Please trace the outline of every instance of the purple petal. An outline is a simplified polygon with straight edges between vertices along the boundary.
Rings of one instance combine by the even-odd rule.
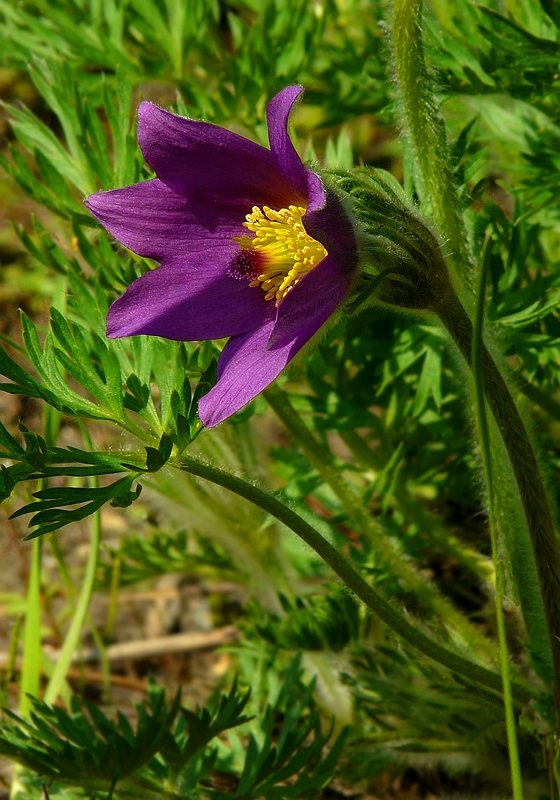
[[[351,284],[352,276],[341,271],[338,264],[328,255],[321,263],[299,281],[296,285],[279,304],[276,323],[271,333],[267,347],[269,351],[274,351],[279,347],[281,348],[299,336],[310,338],[326,321],[336,309],[343,299]]]
[[[272,383],[291,360],[316,332],[322,323],[317,319],[308,322],[302,327],[292,341],[268,350],[268,343],[275,324],[275,311],[273,303],[267,303],[270,313],[270,319],[254,330],[231,338],[222,352],[218,365],[218,381],[215,387],[199,401],[198,413],[205,427],[214,427],[236,412]]]
[[[93,214],[113,236],[128,248],[141,256],[161,261],[169,260],[187,253],[205,250],[231,242],[232,237],[241,235],[247,231],[241,226],[245,216],[217,203],[209,205],[202,201],[192,201],[175,194],[160,180],[152,180],[126,187],[96,194],[86,199],[85,204]]]
[[[324,207],[326,200],[326,192],[318,175],[306,169],[308,189],[308,196],[307,213],[313,212]]]
[[[304,343],[292,342],[288,347],[270,353],[266,351],[266,345],[275,320],[271,318],[257,329],[230,339],[222,352],[218,365],[218,382],[214,388],[200,400],[198,410],[199,416],[205,427],[214,427],[239,410],[274,380]]]
[[[342,199],[331,191],[327,189],[325,205],[322,209],[308,212],[303,219],[306,232],[322,244],[326,249],[329,255],[336,263],[343,274],[355,274],[358,264],[358,246],[355,232],[351,216]]]
[[[288,132],[288,120],[292,107],[303,91],[303,86],[288,86],[273,97],[267,108],[267,121],[270,146],[280,172],[285,179],[301,197],[307,200],[308,189],[307,184],[307,172],[300,159],[290,139]]]
[[[319,177],[305,168],[299,156],[292,143],[288,133],[288,119],[293,106],[303,92],[303,86],[288,86],[272,98],[267,108],[267,121],[270,146],[280,172],[284,178],[294,189],[299,194],[310,211],[320,208],[324,205],[325,199],[324,191]]]
[[[217,247],[208,252],[194,253],[145,274],[135,281],[110,308],[107,317],[107,335],[112,338],[142,334],[155,335],[174,340],[191,341],[220,338],[245,333],[262,324],[271,315],[262,291],[250,287],[247,281],[234,279],[225,273],[238,245],[233,244],[222,248]]]
[[[212,124],[180,117],[147,102],[140,104],[138,119],[138,140],[146,160],[154,169],[159,179],[176,193],[205,204],[217,202],[244,215],[250,211],[253,205],[281,208],[302,202],[299,194],[281,174],[271,151],[243,137]]]

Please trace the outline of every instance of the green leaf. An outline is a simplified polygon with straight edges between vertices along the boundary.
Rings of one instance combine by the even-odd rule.
[[[427,350],[416,392],[413,409],[414,416],[420,416],[425,409],[430,395],[433,396],[438,412],[442,402],[441,389],[442,367],[442,342],[438,339],[434,339]]]
[[[6,452],[8,456],[13,455],[15,456],[20,455],[24,452],[23,448],[9,432],[0,419],[0,445]]]
[[[140,495],[141,487],[137,486],[135,491],[131,491],[131,486],[137,476],[133,475],[122,478],[102,488],[52,487],[33,493],[36,501],[28,504],[17,510],[10,518],[15,518],[30,513],[34,514],[28,526],[38,528],[26,538],[30,539],[61,528],[70,523],[79,521],[92,514],[109,501],[112,505],[123,507],[130,505]],[[81,506],[70,511],[60,506],[79,505]]]

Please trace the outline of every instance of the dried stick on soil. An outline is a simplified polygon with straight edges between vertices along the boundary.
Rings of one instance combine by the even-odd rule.
[[[123,660],[138,660],[175,653],[187,653],[216,648],[239,639],[239,631],[233,626],[228,626],[206,632],[186,633],[144,640],[120,643],[109,646],[106,651],[106,657],[111,662]],[[92,648],[75,654],[73,662],[92,663],[100,660],[99,651]],[[0,670],[6,669],[8,661],[8,654],[0,653]],[[55,662],[59,651],[54,650],[49,653],[49,657]],[[21,667],[19,659],[15,666],[16,671]]]

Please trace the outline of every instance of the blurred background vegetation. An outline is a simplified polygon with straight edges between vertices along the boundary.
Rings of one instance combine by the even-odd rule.
[[[34,521],[42,537],[42,577],[33,574],[27,517],[9,517],[27,505],[45,463],[39,434],[50,448],[127,452],[169,433],[203,457],[277,493],[333,542],[384,596],[431,636],[484,664],[494,665],[493,574],[466,378],[442,331],[429,320],[383,309],[341,319],[315,352],[278,381],[293,407],[372,522],[364,526],[262,398],[212,432],[199,431],[190,394],[207,383],[221,343],[181,344],[139,338],[106,344],[103,321],[107,305],[149,265],[108,240],[82,206],[85,195],[152,177],[135,141],[135,111],[141,99],[222,125],[266,145],[265,105],[275,92],[291,83],[303,83],[306,93],[291,122],[303,158],[323,168],[346,169],[362,164],[390,171],[427,216],[430,210],[402,123],[392,66],[389,3],[378,0],[19,0],[0,0],[0,337],[6,346],[0,407],[3,452],[24,444],[30,457],[4,478],[1,515],[0,674],[1,703],[17,710],[22,690],[20,642],[29,642],[29,586],[38,590],[37,688],[45,689],[65,640],[88,565],[93,527],[103,535],[78,658],[67,669],[59,693],[78,726],[100,706],[107,716],[81,749],[100,753],[93,767],[57,748],[66,735],[80,749],[80,737],[40,706],[36,713],[58,732],[52,741],[34,731],[47,756],[35,762],[7,723],[1,751],[28,769],[5,763],[0,797],[107,797],[110,769],[96,785],[93,777],[107,758],[100,744],[112,723],[139,758],[128,770],[148,782],[115,788],[115,797],[144,796],[163,768],[139,739],[132,745],[125,719],[153,731],[167,720],[151,678],[168,690],[168,704],[179,685],[190,708],[216,700],[237,678],[240,690],[253,689],[244,712],[260,719],[254,747],[293,740],[294,753],[313,737],[316,748],[307,758],[316,781],[294,788],[299,767],[252,780],[246,720],[214,729],[214,745],[184,780],[184,796],[247,797],[404,798],[507,797],[509,783],[502,709],[409,647],[341,590],[326,567],[277,522],[229,492],[165,468],[145,474],[140,499],[117,494],[105,472],[45,471],[53,488],[105,490],[94,516],[65,511],[70,495],[54,496],[55,523]],[[488,321],[518,379],[542,443],[541,457],[552,491],[557,494],[560,460],[559,103],[560,6],[553,0],[493,0],[484,7],[464,0],[435,0],[425,8],[426,56],[448,131],[449,154],[475,254],[488,230],[492,236]],[[526,628],[519,609],[522,575],[510,572],[506,611],[511,660],[534,691],[520,718],[520,742],[528,798],[548,797],[552,728],[535,632]],[[158,722],[139,720],[133,703],[143,703]],[[332,719],[333,763],[322,766]],[[119,399],[111,397],[111,370],[119,367]],[[67,772],[71,758],[81,766],[83,782]],[[350,726],[342,756],[340,732]]]

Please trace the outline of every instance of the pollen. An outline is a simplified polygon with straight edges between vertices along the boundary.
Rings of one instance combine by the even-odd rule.
[[[255,205],[243,224],[253,235],[236,237],[232,240],[240,244],[240,249],[235,261],[237,275],[243,272],[250,280],[250,287],[260,287],[265,293],[265,300],[275,300],[277,305],[296,284],[328,255],[327,251],[321,243],[311,237],[305,229],[302,219],[305,213],[305,208],[292,205],[277,211],[265,206],[261,208]],[[245,269],[240,269],[241,265],[248,265]]]

